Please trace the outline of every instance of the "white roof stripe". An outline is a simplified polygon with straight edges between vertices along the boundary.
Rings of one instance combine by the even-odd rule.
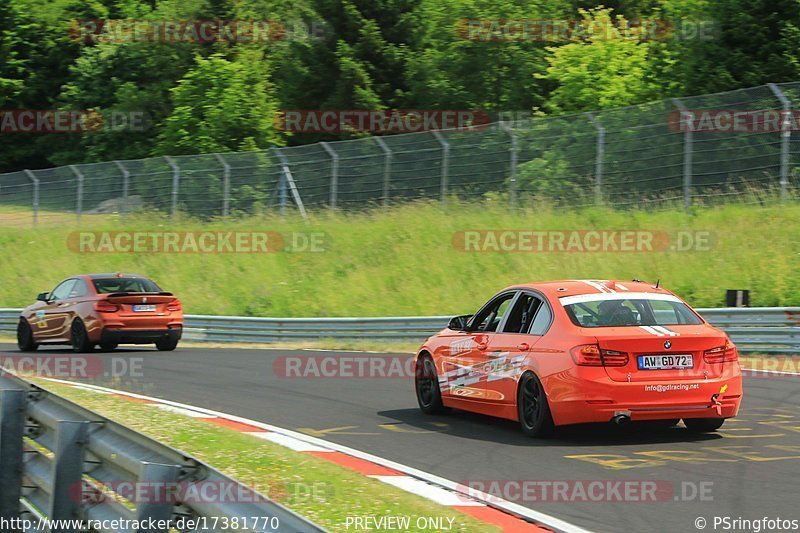
[[[623,294],[619,293],[594,293],[560,297],[559,299],[563,306],[579,303],[610,300],[651,300],[666,301],[681,302],[681,300],[675,296],[670,294],[664,294],[641,292],[628,292]]]

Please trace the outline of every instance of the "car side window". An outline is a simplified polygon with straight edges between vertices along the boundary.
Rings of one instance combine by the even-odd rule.
[[[497,298],[487,307],[481,311],[473,320],[472,331],[491,332],[496,331],[498,326],[507,312],[515,295],[513,291]]]
[[[517,300],[503,328],[503,332],[508,333],[527,333],[533,319],[542,301],[533,294],[523,293]]]
[[[540,336],[545,334],[549,328],[552,321],[552,312],[550,308],[546,303],[542,302],[538,309],[534,318],[533,318],[529,333],[532,335]]]
[[[62,300],[68,298],[71,291],[77,280],[75,279],[70,279],[64,281],[55,288],[50,295],[49,300]]]
[[[88,286],[84,280],[77,279],[74,284],[69,293],[68,298],[74,298],[86,296],[88,293]]]

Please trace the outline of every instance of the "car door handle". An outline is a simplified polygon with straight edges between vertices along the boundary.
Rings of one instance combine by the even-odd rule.
[[[520,343],[517,347],[518,350],[523,351],[527,351],[530,349],[530,345],[528,343],[522,342],[524,343]]]

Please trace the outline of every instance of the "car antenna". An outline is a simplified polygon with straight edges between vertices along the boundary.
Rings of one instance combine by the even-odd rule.
[[[654,287],[656,289],[660,288],[659,287],[660,281],[660,279],[657,279],[657,281]]]

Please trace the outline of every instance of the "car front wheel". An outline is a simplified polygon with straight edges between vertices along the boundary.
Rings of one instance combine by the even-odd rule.
[[[553,422],[546,395],[541,382],[533,372],[526,372],[520,379],[518,387],[517,403],[519,422],[524,434],[531,437],[544,437],[553,431]]]
[[[21,318],[18,324],[17,331],[17,341],[19,350],[25,352],[37,351],[38,345],[34,340],[33,333],[29,323],[25,318]]]

